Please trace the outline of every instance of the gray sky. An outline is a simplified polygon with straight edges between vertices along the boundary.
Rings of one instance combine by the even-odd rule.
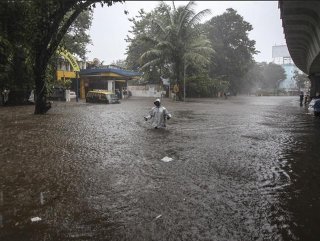
[[[92,39],[92,45],[88,46],[89,53],[87,54],[89,61],[96,57],[101,61],[103,60],[105,64],[109,64],[118,59],[125,59],[125,55],[127,44],[124,40],[130,29],[132,24],[128,19],[137,15],[139,10],[143,8],[147,13],[158,5],[159,1],[126,1],[124,4],[118,3],[110,7],[102,7],[98,6],[94,11],[92,26],[90,30],[90,34]],[[272,46],[275,45],[285,44],[285,42],[280,14],[278,7],[278,1],[196,1],[196,5],[195,9],[197,12],[207,8],[213,13],[203,20],[208,20],[213,16],[221,14],[228,8],[233,7],[240,15],[244,16],[244,20],[252,24],[253,29],[249,34],[249,38],[256,41],[256,49],[261,52],[254,56],[256,61],[260,62],[264,61],[268,62],[272,61]],[[175,1],[176,6],[188,4],[187,1]],[[128,15],[124,15],[124,10],[130,11]],[[167,4],[171,4],[170,0]]]

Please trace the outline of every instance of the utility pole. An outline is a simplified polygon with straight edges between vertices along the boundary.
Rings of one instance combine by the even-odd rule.
[[[183,89],[184,93],[184,101],[185,103],[186,89],[185,83],[186,69],[186,59],[184,55],[184,91]]]
[[[78,80],[79,82],[79,75],[77,70],[76,73],[76,102],[80,101],[79,100],[79,85]]]

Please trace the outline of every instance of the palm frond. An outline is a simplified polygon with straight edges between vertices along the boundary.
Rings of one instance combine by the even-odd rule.
[[[211,44],[210,40],[209,40],[203,36],[199,36],[198,38],[193,40],[190,44],[191,49],[192,48],[203,47],[207,47],[212,48],[211,45]]]
[[[206,9],[196,13],[194,9],[195,2],[191,1],[185,6],[176,8],[173,3],[173,9],[168,8],[168,15],[165,13],[162,18],[153,20],[153,35],[147,36],[145,37],[151,45],[152,47],[143,53],[139,58],[143,69],[156,65],[161,66],[168,65],[172,76],[176,76],[176,78],[181,78],[183,70],[182,66],[185,58],[189,65],[205,67],[210,61],[214,52],[211,42],[202,33],[200,25],[201,18],[212,12],[210,10]]]
[[[185,56],[186,61],[188,65],[199,65],[203,66],[209,63],[210,62],[210,58],[206,57],[201,54],[195,53],[186,53]]]
[[[189,26],[195,26],[201,22],[202,18],[207,16],[208,15],[212,13],[210,9],[205,9],[201,11],[194,15],[190,21],[189,22]]]
[[[162,50],[167,49],[172,50],[174,49],[174,45],[170,42],[168,41],[162,41],[158,43],[155,47],[155,48],[160,49],[164,49]]]
[[[172,2],[173,10],[175,13],[176,9],[175,4],[173,0]]]
[[[146,35],[144,35],[140,37],[141,41],[145,42],[149,42],[155,45],[158,41],[153,37]]]
[[[192,7],[196,5],[195,2],[191,1],[184,7],[182,7],[178,10],[181,10],[176,12],[179,13],[178,23],[182,24],[184,22],[188,22],[189,19],[188,16],[193,15],[194,15],[194,11]]]
[[[181,30],[182,32],[183,27],[185,27],[189,25],[188,22],[190,18],[194,13],[193,11],[188,9],[184,9],[180,14],[179,12],[178,20],[177,22],[179,25],[177,29],[177,34],[180,34]]]
[[[140,56],[140,58],[142,61],[148,59],[161,56],[161,50],[156,49],[153,49],[149,50],[144,53]]]
[[[154,59],[144,64],[141,68],[143,70],[144,70],[151,66],[157,65],[162,62],[160,61],[163,59],[159,58],[155,58],[157,59]]]
[[[166,25],[162,22],[156,19],[153,19],[152,21],[152,25],[153,23],[156,29],[156,31],[160,31],[159,30],[163,33],[166,33]]]

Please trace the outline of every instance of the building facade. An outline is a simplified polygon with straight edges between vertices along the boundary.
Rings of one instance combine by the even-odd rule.
[[[299,70],[299,74],[301,72],[295,65],[293,62],[288,50],[287,45],[274,45],[276,46],[272,46],[272,53],[273,63],[280,65],[284,68],[286,75],[287,76],[285,80],[281,82],[279,88],[284,89],[286,92],[294,94],[298,91],[299,91],[294,79],[293,80],[294,72]]]
[[[69,61],[62,57],[58,59],[56,77],[57,83],[62,84],[55,87],[59,89],[57,91],[59,96],[63,96],[63,83],[69,80],[71,82],[70,89],[76,92],[80,98],[85,98],[88,91],[96,89],[101,89],[110,91],[114,92],[118,89],[120,92],[125,89],[127,89],[127,81],[138,78],[142,75],[141,73],[129,70],[113,65],[94,67],[87,69],[87,65],[85,61],[76,61],[79,67],[80,71],[75,71]]]
[[[80,98],[85,98],[88,91],[95,89],[102,89],[114,92],[117,90],[120,92],[127,89],[129,80],[137,79],[141,77],[142,73],[124,69],[117,66],[111,65],[106,66],[102,66],[90,69],[84,69],[80,71]]]

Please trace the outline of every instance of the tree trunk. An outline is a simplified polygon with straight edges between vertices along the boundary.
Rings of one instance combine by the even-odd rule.
[[[49,103],[47,103],[46,92],[45,79],[45,75],[46,65],[41,65],[43,64],[37,65],[37,63],[36,63],[34,71],[35,73],[35,110],[34,114],[44,114],[51,108],[51,104]]]
[[[179,88],[179,92],[177,93],[176,94],[178,98],[179,101],[182,101],[183,97],[183,85],[182,76],[183,76],[181,72],[180,63],[181,62],[177,62],[176,65],[175,70],[176,72],[177,84]]]
[[[178,100],[181,101],[183,100],[183,83],[182,85],[180,80],[178,83],[179,88],[179,92],[177,94]]]

